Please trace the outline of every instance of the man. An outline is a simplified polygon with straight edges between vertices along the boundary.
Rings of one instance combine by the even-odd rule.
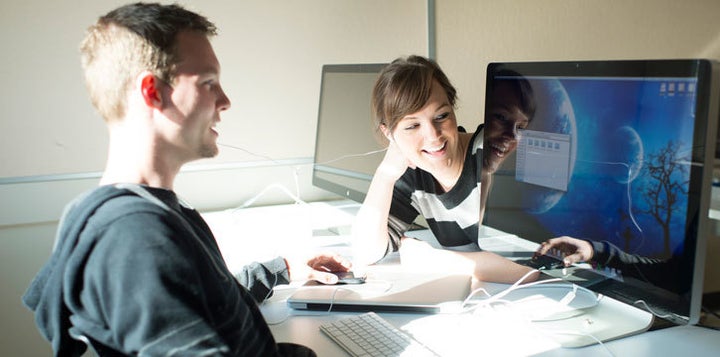
[[[215,26],[204,17],[175,5],[137,3],[121,7],[100,18],[89,30],[81,48],[86,84],[95,107],[107,122],[110,138],[107,165],[98,187],[69,204],[59,228],[56,245],[51,258],[27,291],[23,301],[36,313],[36,322],[43,335],[50,341],[56,355],[80,355],[89,344],[101,355],[240,355],[244,356],[315,355],[310,349],[290,344],[276,344],[255,303],[269,296],[272,286],[288,282],[290,277],[333,283],[338,280],[330,271],[348,271],[349,263],[335,255],[320,255],[298,265],[280,257],[263,264],[255,263],[235,277],[228,271],[211,231],[197,212],[182,202],[173,191],[173,182],[183,164],[193,160],[215,156],[218,152],[216,124],[220,121],[220,113],[231,106],[220,84],[220,66],[208,38],[216,34]]]

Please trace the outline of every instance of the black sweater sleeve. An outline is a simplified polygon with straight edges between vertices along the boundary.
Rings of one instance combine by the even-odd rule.
[[[598,242],[588,241],[592,245],[594,252],[592,260],[595,263],[601,268],[607,267],[619,270],[623,276],[635,278],[652,284],[674,292],[681,292],[685,290],[689,287],[689,282],[684,281],[682,271],[688,267],[682,264],[683,259],[672,255],[669,259],[652,258],[646,257],[640,255],[627,253],[611,243],[607,241]]]
[[[281,256],[264,263],[255,262],[245,266],[241,272],[235,274],[235,277],[241,285],[248,289],[250,293],[257,302],[261,302],[272,296],[272,288],[278,285],[289,283],[289,273],[285,261]]]

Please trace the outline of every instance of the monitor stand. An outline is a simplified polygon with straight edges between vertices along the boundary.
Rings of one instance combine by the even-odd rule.
[[[441,313],[418,318],[402,326],[403,330],[407,331],[414,337],[441,355],[464,355],[469,351],[478,349],[490,355],[576,355],[574,352],[563,352],[562,348],[579,348],[645,332],[652,325],[654,318],[650,313],[607,297],[601,297],[594,306],[583,309],[580,313],[551,321],[540,318],[532,318],[517,309],[513,307],[515,299],[509,294],[497,300],[492,306],[480,306],[471,312],[455,314],[451,313]],[[490,295],[494,295],[508,288],[508,284],[499,284],[483,282],[473,282],[472,290],[483,287]],[[447,338],[439,338],[439,331],[449,331]],[[482,294],[478,294],[477,298],[482,298]]]
[[[653,326],[654,315],[646,311],[584,288],[565,282],[532,283],[526,287],[521,286],[509,292],[506,284],[479,282],[473,285],[473,289],[483,288],[492,296],[497,295],[497,301],[489,306],[480,306],[481,318],[488,316],[505,320],[514,320],[524,322],[517,325],[519,329],[526,329],[523,333],[540,337],[551,345],[557,347],[574,348],[587,346],[645,332]]]
[[[597,306],[589,309],[579,315],[569,318],[555,321],[535,322],[531,323],[543,333],[563,347],[581,347],[624,337],[645,332],[653,325],[654,317],[651,313],[645,311],[605,296],[601,296]]]

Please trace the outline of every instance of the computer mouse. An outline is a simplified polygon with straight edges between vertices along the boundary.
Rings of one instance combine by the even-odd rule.
[[[365,276],[361,277],[356,277],[353,272],[347,271],[349,272],[336,272],[334,273],[338,278],[337,284],[364,284],[366,280]]]
[[[526,260],[521,261],[520,263],[535,269],[541,270],[560,269],[565,267],[564,262],[557,258],[551,256],[545,255],[538,255]]]

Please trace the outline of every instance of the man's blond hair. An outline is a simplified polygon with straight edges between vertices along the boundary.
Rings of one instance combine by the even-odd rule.
[[[166,83],[172,83],[174,79],[174,67],[180,60],[176,53],[176,40],[179,33],[185,31],[195,31],[211,36],[216,34],[216,27],[204,17],[176,5],[167,5],[136,3],[116,9],[102,17],[88,29],[87,34],[81,45],[81,59],[86,85],[93,105],[107,122],[111,122],[122,119],[126,115],[128,93],[138,75],[144,71],[149,71]]]

